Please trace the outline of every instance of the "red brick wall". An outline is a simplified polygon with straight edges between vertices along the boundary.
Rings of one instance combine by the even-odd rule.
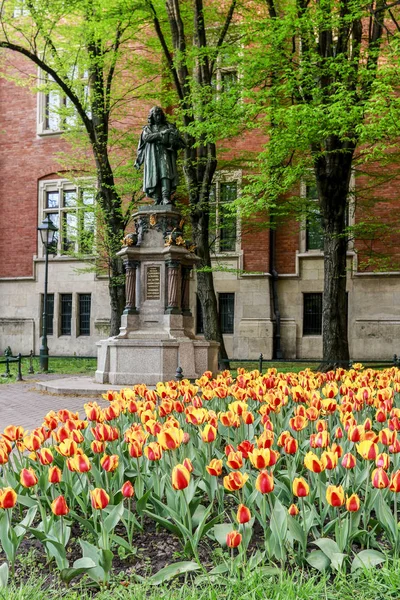
[[[242,222],[242,241],[241,246],[244,253],[243,267],[245,271],[253,272],[255,271],[264,273],[269,272],[270,250],[270,232],[265,226],[261,217],[255,217],[250,221]]]
[[[60,136],[49,136],[39,137],[36,133],[37,107],[36,95],[26,88],[18,86],[1,78],[0,83],[0,168],[1,172],[0,183],[0,277],[14,277],[32,276],[33,272],[32,256],[37,253],[37,228],[38,180],[51,173],[56,173],[59,167],[54,154],[67,147]],[[13,54],[12,62],[24,72],[34,72],[28,61]]]

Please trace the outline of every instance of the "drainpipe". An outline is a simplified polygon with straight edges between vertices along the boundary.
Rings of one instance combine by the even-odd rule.
[[[273,311],[275,319],[274,333],[273,336],[274,358],[279,359],[283,359],[283,354],[281,348],[281,328],[278,293],[278,273],[276,269],[276,232],[273,226],[270,229],[270,267],[271,279],[272,293]]]

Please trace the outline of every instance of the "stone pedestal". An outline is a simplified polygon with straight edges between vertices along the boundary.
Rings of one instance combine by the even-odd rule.
[[[218,343],[196,338],[194,332],[194,319],[190,311],[189,300],[190,272],[198,260],[192,250],[191,243],[184,239],[182,217],[173,206],[146,206],[133,216],[136,232],[125,237],[125,245],[118,254],[123,261],[126,269],[126,305],[121,321],[120,335],[98,342],[98,363],[95,378],[97,382],[126,385],[141,383],[149,385],[174,378],[178,366],[182,367],[184,378],[198,378],[206,369],[216,373],[218,366]]]

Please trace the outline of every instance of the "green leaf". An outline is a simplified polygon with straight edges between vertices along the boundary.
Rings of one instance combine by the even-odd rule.
[[[5,562],[0,565],[0,589],[2,588],[6,588],[8,583],[9,573],[9,569],[8,564]]]
[[[135,553],[135,548],[132,548],[132,547],[127,540],[120,536],[115,534],[114,534],[110,536],[111,540],[131,553]]]
[[[318,546],[327,557],[332,561],[333,554],[341,553],[339,547],[335,541],[329,538],[320,538],[312,543]]]
[[[288,525],[287,520],[287,510],[276,497],[275,499],[275,504],[272,511],[270,522],[270,526],[271,530],[275,536],[280,545],[284,544],[287,534],[287,529]]]
[[[222,546],[226,546],[226,538],[227,534],[233,530],[234,528],[232,524],[230,523],[226,523],[222,524],[218,524],[214,526],[213,530],[215,538],[220,545]]]
[[[100,566],[104,569],[105,573],[109,573],[111,570],[112,566],[113,554],[111,550],[107,549],[101,549],[100,552]]]
[[[386,556],[382,553],[376,550],[368,549],[360,552],[356,555],[352,563],[351,572],[364,568],[369,569],[373,567],[386,561]]]
[[[124,511],[124,507],[122,501],[119,505],[114,506],[108,515],[104,520],[104,524],[103,525],[107,533],[110,534],[114,529],[120,520]]]
[[[315,550],[308,554],[306,558],[307,562],[313,567],[322,572],[329,568],[330,564],[330,560],[325,553],[320,550]]]
[[[29,508],[35,506],[37,506],[37,500],[29,496],[23,495],[18,495],[17,498],[17,503],[23,506],[25,506]]]
[[[151,494],[151,490],[148,490],[141,498],[136,501],[136,509],[139,515],[141,515],[146,507],[147,503],[148,500]]]
[[[100,562],[101,559],[100,550],[96,547],[88,542],[81,539],[79,542],[81,546],[84,558],[91,558],[94,563],[95,563],[95,567],[93,567],[88,571],[88,575],[95,581],[99,582],[103,582],[105,579],[105,573],[103,568],[101,567]]]
[[[343,553],[334,553],[331,558],[331,564],[332,568],[338,571],[341,570],[343,562],[347,555]]]
[[[144,510],[143,513],[144,514],[148,516],[157,522],[168,530],[180,537],[181,536],[181,532],[179,528],[168,520],[163,517],[160,516],[150,512],[151,511]]]
[[[393,542],[396,540],[397,534],[397,525],[395,522],[394,516],[392,512],[382,497],[382,492],[377,497],[375,504],[376,515],[379,521]]]
[[[73,567],[71,568],[61,570],[60,575],[61,580],[68,584],[76,577],[82,574],[89,574],[90,569],[97,567],[93,560],[87,557],[82,558],[77,560],[73,563]]]
[[[183,573],[191,572],[199,570],[200,566],[196,562],[192,561],[184,561],[169,565],[165,567],[152,576],[147,580],[149,584],[154,585],[159,585],[168,580]]]

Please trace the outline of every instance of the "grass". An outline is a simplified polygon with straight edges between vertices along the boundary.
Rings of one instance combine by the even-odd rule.
[[[48,373],[57,374],[93,374],[96,369],[97,362],[97,358],[61,357],[53,357],[49,356],[49,369]],[[13,362],[10,365],[10,378],[0,377],[0,384],[16,382],[17,372],[17,363]],[[23,358],[21,364],[22,374],[23,378],[28,375],[29,369],[29,358]],[[33,366],[34,374],[40,376],[41,372],[40,369],[39,358],[33,358]],[[0,373],[6,371],[6,364],[0,364]]]
[[[67,589],[54,586],[47,587],[44,579],[34,577],[25,584],[17,587],[13,584],[0,590],[0,600],[90,600],[94,598],[98,600],[166,600],[398,600],[400,585],[400,561],[394,561],[381,568],[357,573],[352,575],[340,574],[335,577],[312,575],[307,571],[296,570],[272,576],[265,573],[262,568],[247,572],[242,580],[235,574],[219,582],[208,582],[197,585],[187,582],[183,585],[181,580],[155,587],[147,584],[135,584],[128,581],[115,583],[108,589],[96,592],[86,590],[79,585]]]

